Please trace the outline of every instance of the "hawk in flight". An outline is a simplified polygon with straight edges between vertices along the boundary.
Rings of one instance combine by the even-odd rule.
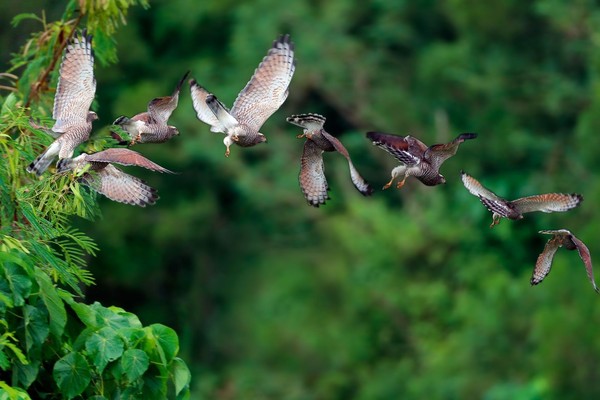
[[[299,138],[305,137],[304,149],[301,159],[301,168],[299,176],[299,180],[302,191],[306,199],[310,205],[317,207],[325,202],[329,198],[327,193],[328,189],[328,185],[324,174],[323,151],[330,152],[336,151],[342,154],[348,161],[352,182],[358,191],[365,196],[372,194],[373,190],[369,185],[361,176],[355,168],[346,149],[339,140],[328,133],[323,128],[326,118],[317,114],[303,114],[301,115],[293,115],[287,118],[287,121],[303,128],[303,134],[296,136]]]
[[[54,100],[53,117],[55,123],[51,130],[47,130],[55,139],[42,154],[37,157],[28,167],[27,171],[40,175],[47,169],[57,155],[61,159],[71,158],[75,148],[88,139],[92,128],[92,121],[97,120],[97,114],[89,109],[94,98],[96,89],[96,82],[93,71],[94,65],[94,55],[91,44],[93,36],[87,35],[84,29],[81,38],[74,37],[66,49],[60,66],[58,83]]]
[[[569,250],[573,250],[577,249],[578,253],[584,264],[587,272],[587,275],[592,284],[595,291],[600,292],[594,280],[591,256],[589,250],[586,245],[568,230],[564,229],[558,230],[546,230],[540,231],[540,233],[553,235],[546,244],[542,253],[538,256],[531,280],[531,285],[537,285],[549,274],[554,256],[559,247],[563,246]]]
[[[178,128],[168,125],[168,120],[178,104],[179,93],[182,85],[189,73],[189,70],[179,82],[171,96],[156,97],[148,103],[147,110],[132,117],[121,116],[114,121],[113,125],[118,125],[124,129],[130,135],[131,139],[130,146],[139,143],[162,143],[179,134]],[[123,144],[122,138],[118,134],[113,132],[111,136]]]
[[[115,167],[112,163],[128,166],[136,166],[163,173],[170,173],[172,172],[151,161],[134,151],[124,148],[112,148],[92,154],[83,154],[71,159],[61,159],[57,165],[58,173],[70,170],[83,171],[79,181],[99,193],[114,201],[143,207],[154,204],[158,198],[157,191],[140,179],[126,173]]]
[[[582,195],[578,194],[549,193],[524,197],[511,201],[503,199],[484,187],[474,178],[462,171],[461,176],[464,185],[471,194],[477,196],[486,208],[493,213],[493,221],[490,228],[499,223],[501,217],[503,217],[515,220],[522,219],[524,213],[539,211],[547,213],[554,212],[564,212],[576,207],[583,201]]]
[[[284,35],[275,40],[272,47],[257,68],[252,77],[245,87],[238,95],[231,110],[227,109],[216,97],[201,86],[193,79],[189,81],[193,103],[198,119],[210,125],[211,132],[223,132],[226,136],[223,142],[226,147],[225,157],[230,155],[230,146],[234,143],[242,147],[249,147],[266,141],[266,137],[258,131],[268,118],[281,106],[288,96],[288,88],[295,70],[294,47],[288,35]]]
[[[377,132],[368,132],[366,135],[375,145],[383,149],[392,155],[403,164],[394,168],[391,172],[391,179],[382,189],[388,189],[396,178],[403,178],[397,183],[397,188],[401,188],[409,176],[414,176],[427,186],[434,186],[446,182],[444,176],[439,173],[440,166],[449,158],[456,153],[460,144],[467,140],[476,138],[478,134],[472,133],[463,133],[449,143],[443,144],[436,144],[429,147],[419,140],[410,136],[401,136]]]

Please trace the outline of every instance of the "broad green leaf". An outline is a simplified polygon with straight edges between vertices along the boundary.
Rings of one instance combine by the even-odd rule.
[[[155,364],[153,364],[150,368],[148,372],[143,375],[143,380],[144,384],[143,389],[143,398],[155,400],[165,399],[167,396],[167,392],[168,372],[165,368]]]
[[[128,319],[103,306],[100,303],[96,302],[91,305],[92,310],[96,311],[96,321],[98,327],[104,327],[108,326],[114,329],[120,329],[118,328],[128,327]]]
[[[4,265],[4,274],[11,291],[15,306],[21,306],[24,304],[25,298],[29,297],[32,284],[30,277],[24,274],[21,268],[18,267],[11,263],[9,263]]]
[[[122,354],[121,361],[121,366],[129,382],[133,382],[141,376],[142,376],[149,366],[149,358],[147,354],[143,351],[139,349],[129,349]]]
[[[142,328],[122,328],[117,331],[126,342],[128,346],[132,347],[136,347],[141,340],[145,338],[146,334],[145,330]]]
[[[78,317],[86,327],[90,327],[97,328],[98,326],[98,321],[97,314],[89,305],[74,301],[69,304]]]
[[[36,269],[35,276],[37,282],[39,286],[39,294],[47,308],[50,316],[50,330],[55,336],[59,337],[62,335],[67,319],[66,311],[63,303],[50,279],[43,271]]]
[[[182,359],[175,357],[171,363],[170,369],[170,373],[175,386],[175,392],[178,396],[182,390],[189,387],[191,379],[191,374],[188,367]]]
[[[84,356],[78,353],[73,352],[68,354],[56,362],[53,371],[53,376],[55,381],[62,392],[63,395],[70,399],[81,394],[89,384],[91,380],[91,374],[89,365]]]
[[[146,350],[150,352],[153,350],[158,354],[159,360],[164,366],[168,365],[173,358],[178,353],[179,347],[178,339],[177,335],[173,329],[161,324],[154,324],[145,328],[147,333]]]
[[[36,380],[39,370],[40,365],[40,361],[32,361],[27,364],[24,364],[20,362],[15,362],[13,365],[13,379],[12,383],[16,386],[27,388]]]
[[[25,305],[23,310],[24,316],[25,330],[26,348],[28,353],[33,346],[41,347],[46,339],[49,333],[48,315],[45,309],[41,309],[30,305]]]
[[[87,339],[85,346],[87,351],[100,373],[102,372],[108,363],[117,359],[123,354],[124,346],[123,340],[121,338],[113,328],[105,327],[94,333]]]

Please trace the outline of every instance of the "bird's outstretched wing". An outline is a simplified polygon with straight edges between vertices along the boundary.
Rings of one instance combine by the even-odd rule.
[[[174,91],[171,96],[166,96],[155,98],[149,102],[147,107],[148,113],[154,120],[164,124],[166,124],[171,115],[178,105],[178,99],[182,84],[191,71],[187,71],[178,83]]]
[[[402,137],[402,136],[378,132],[369,132],[365,135],[373,142],[373,144],[381,148],[394,156],[394,157],[407,166],[413,166],[419,164],[422,160],[424,153],[427,149],[427,146],[419,140],[410,136]]]
[[[251,79],[238,95],[231,110],[233,117],[254,131],[258,131],[264,123],[283,103],[288,95],[288,89],[295,70],[294,47],[289,35],[285,34],[274,41],[273,45],[255,71]]]
[[[539,211],[547,213],[554,212],[564,212],[576,207],[583,201],[583,197],[579,194],[548,193],[520,198],[511,202],[517,211],[522,214],[529,212]]]
[[[430,146],[424,153],[424,157],[437,172],[444,161],[456,154],[457,151],[460,144],[467,140],[473,139],[477,137],[477,134],[473,133],[463,133],[450,142],[445,144],[438,144]]]
[[[121,165],[130,166],[136,166],[163,173],[171,173],[173,172],[153,162],[139,153],[135,151],[125,148],[110,148],[99,152],[91,154],[89,154],[85,157],[85,161],[90,162],[116,163]]]
[[[307,201],[312,205],[316,207],[324,203],[329,199],[328,193],[328,186],[324,172],[324,167],[322,153],[324,152],[311,140],[306,140],[304,146],[303,153],[301,159],[301,168],[299,176],[299,181],[301,189]]]
[[[156,189],[149,186],[142,180],[126,173],[122,171],[110,164],[97,172],[92,172],[84,174],[80,179],[82,183],[87,185],[99,193],[114,201],[143,207],[154,204],[159,199]]]
[[[74,37],[67,47],[60,67],[58,83],[54,101],[53,117],[56,121],[52,129],[56,132],[64,132],[69,126],[86,123],[90,107],[95,96],[96,82],[93,71],[94,65],[94,53],[92,49],[92,37],[84,31],[81,37]]]
[[[339,140],[324,130],[320,131],[324,137],[333,145],[337,152],[341,153],[346,159],[348,163],[350,171],[352,181],[354,185],[359,192],[365,196],[368,196],[372,194],[374,190],[367,182],[358,172],[354,166],[347,150]]]

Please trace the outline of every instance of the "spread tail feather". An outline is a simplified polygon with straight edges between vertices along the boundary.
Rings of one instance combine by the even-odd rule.
[[[27,172],[34,173],[38,176],[45,172],[59,152],[60,148],[60,144],[55,141],[27,167]]]

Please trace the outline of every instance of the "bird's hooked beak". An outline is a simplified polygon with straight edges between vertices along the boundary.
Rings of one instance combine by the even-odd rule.
[[[267,139],[265,135],[264,134],[260,134],[260,141],[259,143],[267,142]]]

